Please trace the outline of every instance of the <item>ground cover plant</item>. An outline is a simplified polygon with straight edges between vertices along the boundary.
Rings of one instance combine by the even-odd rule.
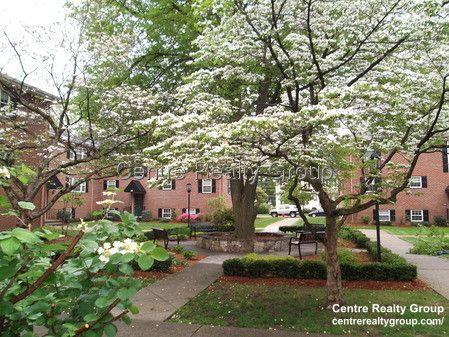
[[[359,318],[375,317],[380,314],[335,314],[330,310],[323,310],[321,304],[325,302],[326,291],[323,286],[313,287],[254,282],[246,284],[233,281],[220,280],[183,306],[170,320],[176,322],[212,325],[272,329],[290,329],[307,333],[322,333],[357,336],[365,335],[407,337],[413,337],[418,335],[424,337],[439,337],[449,333],[449,323],[445,319],[443,325],[431,326],[397,326],[391,327],[369,326],[355,326],[333,325],[331,320],[335,317],[340,318],[354,317]],[[376,289],[352,289],[348,291],[343,291],[343,298],[346,305],[370,305],[374,303],[389,305],[393,303],[401,305],[417,304],[422,305],[442,305],[448,310],[449,302],[441,296],[429,289],[401,290],[387,288],[383,290],[381,285]],[[387,318],[441,318],[445,315],[427,314],[415,314],[408,312],[403,316],[396,314],[388,314]]]

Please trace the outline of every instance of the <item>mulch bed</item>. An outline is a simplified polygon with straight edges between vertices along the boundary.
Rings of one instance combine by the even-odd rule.
[[[291,286],[314,287],[326,287],[326,280],[308,279],[298,279],[276,278],[256,278],[233,276],[223,276],[218,279],[218,281],[223,282],[256,285],[260,284],[263,285],[286,285]],[[409,291],[430,289],[427,284],[420,280],[409,281],[411,282],[387,281],[342,281],[343,288],[350,289],[360,289],[383,290],[404,290]]]
[[[188,267],[190,267],[197,263],[201,260],[207,257],[202,255],[197,255],[195,259],[188,260],[183,257],[182,254],[175,253],[175,258],[179,261],[183,261],[187,262],[187,265],[171,265],[169,272],[157,271],[135,271],[133,277],[141,279],[158,279],[156,280],[162,279],[170,275],[181,271]]]

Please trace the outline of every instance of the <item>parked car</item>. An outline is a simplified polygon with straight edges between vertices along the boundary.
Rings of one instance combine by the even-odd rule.
[[[281,205],[277,208],[271,209],[270,211],[270,215],[273,217],[277,217],[280,215],[287,215],[291,217],[296,217],[298,213],[298,210],[296,206],[295,205],[291,205],[285,204],[286,205]]]
[[[324,211],[320,209],[316,209],[312,211],[307,214],[311,217],[324,217],[325,215]]]

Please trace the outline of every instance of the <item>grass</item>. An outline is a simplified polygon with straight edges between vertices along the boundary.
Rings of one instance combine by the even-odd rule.
[[[374,318],[380,316],[387,318],[438,318],[445,317],[434,314],[418,314],[408,311],[402,316],[392,313],[387,314],[369,313],[335,314],[331,311],[322,308],[321,304],[325,302],[325,288],[299,287],[281,285],[243,284],[219,281],[201,293],[181,308],[177,312],[171,319],[172,322],[192,323],[210,325],[243,327],[269,329],[290,329],[307,333],[321,333],[357,336],[367,335],[378,336],[412,337],[416,336],[437,337],[449,334],[449,322],[445,319],[443,325],[436,326],[428,325],[387,327],[362,325],[341,326],[332,324],[332,318]],[[413,291],[393,290],[376,290],[352,289],[344,293],[345,305],[367,305],[370,309],[372,303],[387,305],[395,304],[408,306],[412,304],[425,305],[441,305],[445,307],[445,311],[449,310],[449,301],[431,290],[417,290]]]
[[[413,236],[416,235],[428,235],[432,231],[445,234],[445,235],[449,235],[449,227],[432,227],[432,229],[424,227],[417,227],[411,226],[407,227],[401,226],[381,226],[381,230],[382,230],[390,234],[397,235]],[[367,226],[357,226],[357,228],[362,229],[375,229],[375,226],[365,225]]]
[[[270,225],[279,221],[283,220],[283,218],[281,217],[269,217],[263,216],[265,217],[257,217],[255,223],[255,227],[258,228],[264,228]]]
[[[312,224],[315,224],[324,225],[326,220],[325,217],[313,217],[307,216],[308,221]],[[301,219],[300,219],[294,224],[297,226],[301,226],[303,224],[303,220]]]

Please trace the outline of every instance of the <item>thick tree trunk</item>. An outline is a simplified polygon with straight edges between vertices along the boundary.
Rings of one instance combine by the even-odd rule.
[[[328,308],[335,304],[340,304],[342,301],[342,296],[341,273],[337,251],[338,230],[337,221],[336,217],[326,217],[326,235],[325,250],[326,254],[327,276],[327,306]]]
[[[235,234],[237,238],[246,242],[247,248],[248,251],[252,251],[254,247],[254,234],[255,230],[254,223],[256,218],[257,212],[255,205],[257,183],[257,179],[252,180],[247,178],[246,179],[242,178],[231,179],[231,194],[234,216]]]

